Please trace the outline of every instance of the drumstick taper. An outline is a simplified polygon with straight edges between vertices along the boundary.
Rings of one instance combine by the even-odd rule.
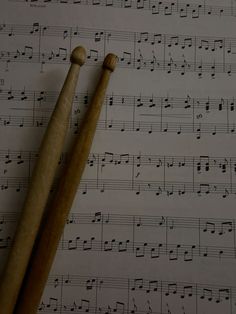
[[[86,53],[83,47],[78,47],[73,50],[71,57],[71,65],[68,74],[53,112],[41,145],[39,152],[39,156],[36,165],[34,169],[29,188],[23,207],[22,212],[7,262],[0,281],[0,314],[12,314],[26,270],[45,207],[49,194],[58,164],[66,135],[76,86],[80,68],[84,64],[86,57]],[[24,312],[29,314],[32,312]]]
[[[25,313],[35,314],[43,292],[59,241],[77,190],[90,150],[100,112],[105,95],[105,93],[111,73],[115,68],[117,57],[112,54],[108,54],[105,59],[103,65],[103,71],[90,105],[81,126],[81,128],[74,146],[72,153],[66,166],[65,171],[59,183],[59,186],[51,205],[50,205],[43,224],[40,229],[39,235],[26,274],[24,281],[15,310],[14,314],[27,314]]]

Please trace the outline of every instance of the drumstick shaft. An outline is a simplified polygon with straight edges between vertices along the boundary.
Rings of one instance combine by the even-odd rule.
[[[53,201],[45,218],[44,224],[41,229],[30,263],[15,310],[14,314],[24,314],[28,313],[32,314],[36,313],[48,276],[64,226],[81,178],[89,153],[103,101],[111,72],[113,71],[116,63],[116,56],[109,54],[104,61],[102,74],[91,103],[87,112],[77,139],[67,166],[59,184],[59,187],[56,193]]]
[[[12,314],[27,267],[29,260],[45,207],[52,184],[64,142],[69,122],[72,104],[79,73],[80,67],[84,63],[86,54],[84,48],[78,47],[72,52],[71,61],[71,65],[66,79],[54,110],[49,123],[39,151],[39,155],[32,177],[28,192],[26,197],[17,229],[7,263],[0,281],[0,314]]]

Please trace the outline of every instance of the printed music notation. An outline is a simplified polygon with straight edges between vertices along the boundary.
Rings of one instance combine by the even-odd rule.
[[[236,230],[233,212],[236,189],[236,157],[233,144],[236,120],[234,80],[236,68],[235,0],[86,0],[46,0],[12,1],[4,0],[0,12],[0,70],[0,101],[2,105],[0,111],[1,144],[0,151],[0,191],[1,197],[0,228],[0,261],[4,261],[12,242],[13,234],[22,202],[31,177],[34,164],[38,156],[37,147],[57,97],[58,72],[62,81],[69,64],[69,55],[77,44],[87,47],[88,58],[82,74],[85,78],[98,72],[105,54],[112,51],[119,56],[119,64],[109,93],[106,98],[98,128],[98,147],[90,154],[81,186],[61,240],[52,272],[39,308],[39,313],[162,314],[234,314],[236,310],[235,264],[236,260]],[[70,139],[76,133],[90,99],[91,88],[83,82],[79,82],[82,93],[76,95],[70,122]],[[62,170],[68,159],[65,152],[59,160],[58,173]],[[160,203],[161,213],[157,209],[156,203]],[[160,146],[155,145],[157,138]]]
[[[94,313],[109,314],[113,313],[126,314],[186,314],[215,313],[219,310],[219,313],[230,314],[235,312],[235,306],[236,288],[231,286],[205,284],[193,282],[181,282],[160,280],[155,277],[148,279],[142,277],[130,278],[83,276],[70,274],[66,275],[59,274],[49,276],[48,284],[46,288],[47,296],[43,297],[41,304],[39,306],[39,312],[43,312],[50,313],[54,312],[65,313],[71,312],[76,313]],[[72,294],[76,288],[76,294]]]
[[[180,217],[133,215],[111,214],[102,214],[100,211],[95,213],[71,213],[67,220],[67,225],[58,248],[59,250],[68,251],[101,252],[108,254],[124,253],[133,255],[137,258],[148,258],[155,259],[166,258],[170,261],[183,261],[188,262],[195,261],[199,258],[231,259],[236,260],[235,231],[235,219],[228,219]],[[15,224],[18,218],[18,214],[14,213],[2,213],[0,215],[1,236],[0,241],[0,249],[6,249],[10,247],[12,240],[12,225]]]
[[[215,5],[207,4],[207,1],[190,2],[175,0],[173,1],[145,0],[92,0],[8,0],[11,2],[21,2],[39,4],[72,4],[92,6],[97,6],[117,8],[124,9],[136,9],[140,11],[148,11],[154,15],[160,15],[169,16],[176,15],[181,18],[185,18],[189,17],[193,19],[198,18],[202,16],[216,16],[223,17],[221,16],[236,17],[236,12],[235,5],[232,1],[228,6],[222,5]]]
[[[151,192],[156,195],[179,196],[190,194],[195,194],[201,196],[207,196],[217,194],[225,198],[230,195],[236,195],[236,157],[189,156],[168,156],[148,155],[142,154],[134,155],[126,153],[122,154],[116,154],[112,152],[104,152],[103,154],[91,153],[87,161],[88,165],[86,169],[84,178],[81,182],[80,187],[82,194],[87,194],[88,190],[97,190],[103,193],[110,190],[123,191],[127,190],[139,195],[143,192]],[[1,150],[0,157],[1,172],[0,183],[1,191],[6,191],[9,189],[13,189],[18,192],[27,188],[34,161],[37,156],[36,152]],[[63,155],[62,158],[59,163],[63,162]],[[19,174],[18,178],[15,173]]]
[[[188,95],[184,97],[177,97],[169,95],[160,97],[152,95],[147,96],[141,95],[116,95],[112,94],[106,96],[100,119],[98,123],[98,129],[108,131],[131,132],[151,134],[154,133],[174,133],[179,135],[188,134],[194,134],[197,139],[201,139],[206,134],[214,135],[227,134],[236,134],[236,106],[235,97],[227,98],[206,98],[192,97]],[[4,101],[5,107],[0,112],[0,126],[9,127],[32,127],[30,128],[46,127],[52,110],[50,105],[56,102],[59,93],[55,91],[43,91],[4,89],[0,89],[0,100]],[[70,127],[76,134],[80,124],[81,117],[90,102],[91,94],[87,93],[75,94],[74,105],[70,122]]]
[[[187,73],[196,73],[200,79],[206,73],[213,79],[218,73],[230,75],[236,73],[236,38],[198,36],[174,34],[166,34],[143,32],[135,32],[98,29],[74,27],[67,26],[63,27],[41,25],[37,23],[30,25],[0,24],[0,35],[3,46],[7,47],[11,46],[13,50],[0,50],[0,62],[5,66],[5,70],[9,71],[11,63],[37,63],[41,65],[41,72],[46,64],[68,64],[71,49],[79,43],[88,48],[87,65],[92,65],[101,64],[105,54],[109,51],[116,53],[119,59],[118,66],[132,69],[153,71],[158,70],[168,73],[178,72],[181,76]],[[49,50],[47,43],[49,36],[55,38],[58,44]],[[15,38],[20,37],[20,42]]]

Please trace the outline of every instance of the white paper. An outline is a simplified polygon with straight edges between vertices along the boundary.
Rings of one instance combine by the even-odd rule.
[[[236,245],[235,224],[236,156],[235,150],[236,116],[235,86],[236,68],[236,1],[166,1],[142,0],[23,1],[4,0],[0,6],[0,172],[0,247],[1,269],[3,269],[35,161],[40,142],[69,66],[69,54],[75,46],[82,45],[86,48],[88,57],[81,71],[72,114],[67,144],[60,160],[59,169],[65,164],[67,148],[75,138],[79,125],[99,76],[103,58],[109,52],[117,53],[119,60],[118,65],[111,79],[87,166],[62,238],[39,309],[39,313],[88,313],[223,314],[236,314]]]

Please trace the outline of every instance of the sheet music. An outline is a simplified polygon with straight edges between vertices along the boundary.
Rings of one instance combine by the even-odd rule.
[[[66,145],[58,164],[58,171],[52,190],[52,196],[61,171],[67,162],[68,150],[75,138],[99,76],[103,58],[109,52],[117,53],[119,59],[117,68],[112,76],[83,178],[64,230],[38,313],[59,313],[142,314],[236,314],[236,243],[235,206],[236,184],[236,96],[235,89],[236,67],[236,0],[165,0],[3,0],[0,7],[0,188],[0,269],[2,270],[8,253],[38,152],[39,145],[69,66],[70,53],[75,46],[82,45],[87,48],[87,60],[81,71],[72,111]]]

